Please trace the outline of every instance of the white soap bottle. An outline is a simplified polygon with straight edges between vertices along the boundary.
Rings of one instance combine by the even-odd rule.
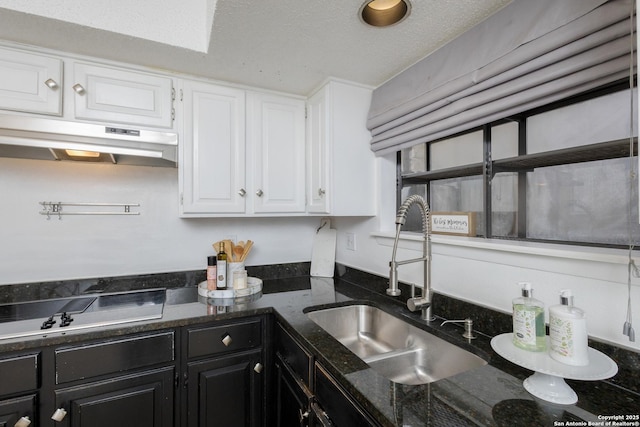
[[[522,296],[513,300],[513,342],[516,346],[525,350],[538,352],[546,350],[546,329],[544,315],[544,303],[534,298],[533,299],[531,284],[526,282],[520,283],[522,290]]]
[[[573,295],[571,290],[562,290],[560,293],[560,304],[549,307],[549,316],[550,346],[549,353],[550,357],[557,361],[568,365],[577,366],[585,366],[589,364],[588,351],[588,337],[585,312],[581,309],[573,306]]]

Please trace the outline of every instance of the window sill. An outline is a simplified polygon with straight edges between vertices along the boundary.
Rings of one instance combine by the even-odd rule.
[[[539,256],[543,257],[562,258],[569,260],[575,260],[625,265],[628,263],[628,250],[624,249],[603,248],[553,244],[534,242],[511,241],[496,239],[486,239],[479,237],[472,237],[437,235],[431,235],[432,244],[486,250],[490,251]],[[399,241],[399,248],[418,251],[422,251],[422,235],[418,233],[402,232]],[[388,232],[375,232],[371,234],[379,245],[392,247],[396,234]]]

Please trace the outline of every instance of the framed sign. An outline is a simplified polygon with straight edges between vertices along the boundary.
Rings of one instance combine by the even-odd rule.
[[[476,236],[475,221],[475,212],[431,212],[431,227],[432,233],[437,234],[457,235],[466,236]]]

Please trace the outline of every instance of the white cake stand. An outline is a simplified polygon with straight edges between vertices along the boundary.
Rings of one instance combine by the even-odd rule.
[[[563,379],[583,380],[590,381],[606,379],[615,376],[618,370],[617,364],[610,358],[604,354],[592,348],[588,348],[589,366],[573,366],[564,364],[551,358],[546,351],[540,352],[526,351],[515,346],[512,341],[513,337],[512,332],[494,337],[491,341],[491,346],[498,354],[511,362],[528,369],[535,371],[533,375],[524,380],[523,384],[525,389],[534,396],[546,401],[558,404],[569,405],[576,403],[578,399],[577,394]],[[547,338],[547,348],[549,343]]]

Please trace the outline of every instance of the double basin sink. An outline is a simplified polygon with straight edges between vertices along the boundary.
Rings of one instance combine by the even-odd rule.
[[[381,375],[390,380],[397,383],[414,385],[430,383],[488,364],[484,359],[386,312],[376,307],[362,304],[344,306],[307,311],[307,317],[318,325]]]

